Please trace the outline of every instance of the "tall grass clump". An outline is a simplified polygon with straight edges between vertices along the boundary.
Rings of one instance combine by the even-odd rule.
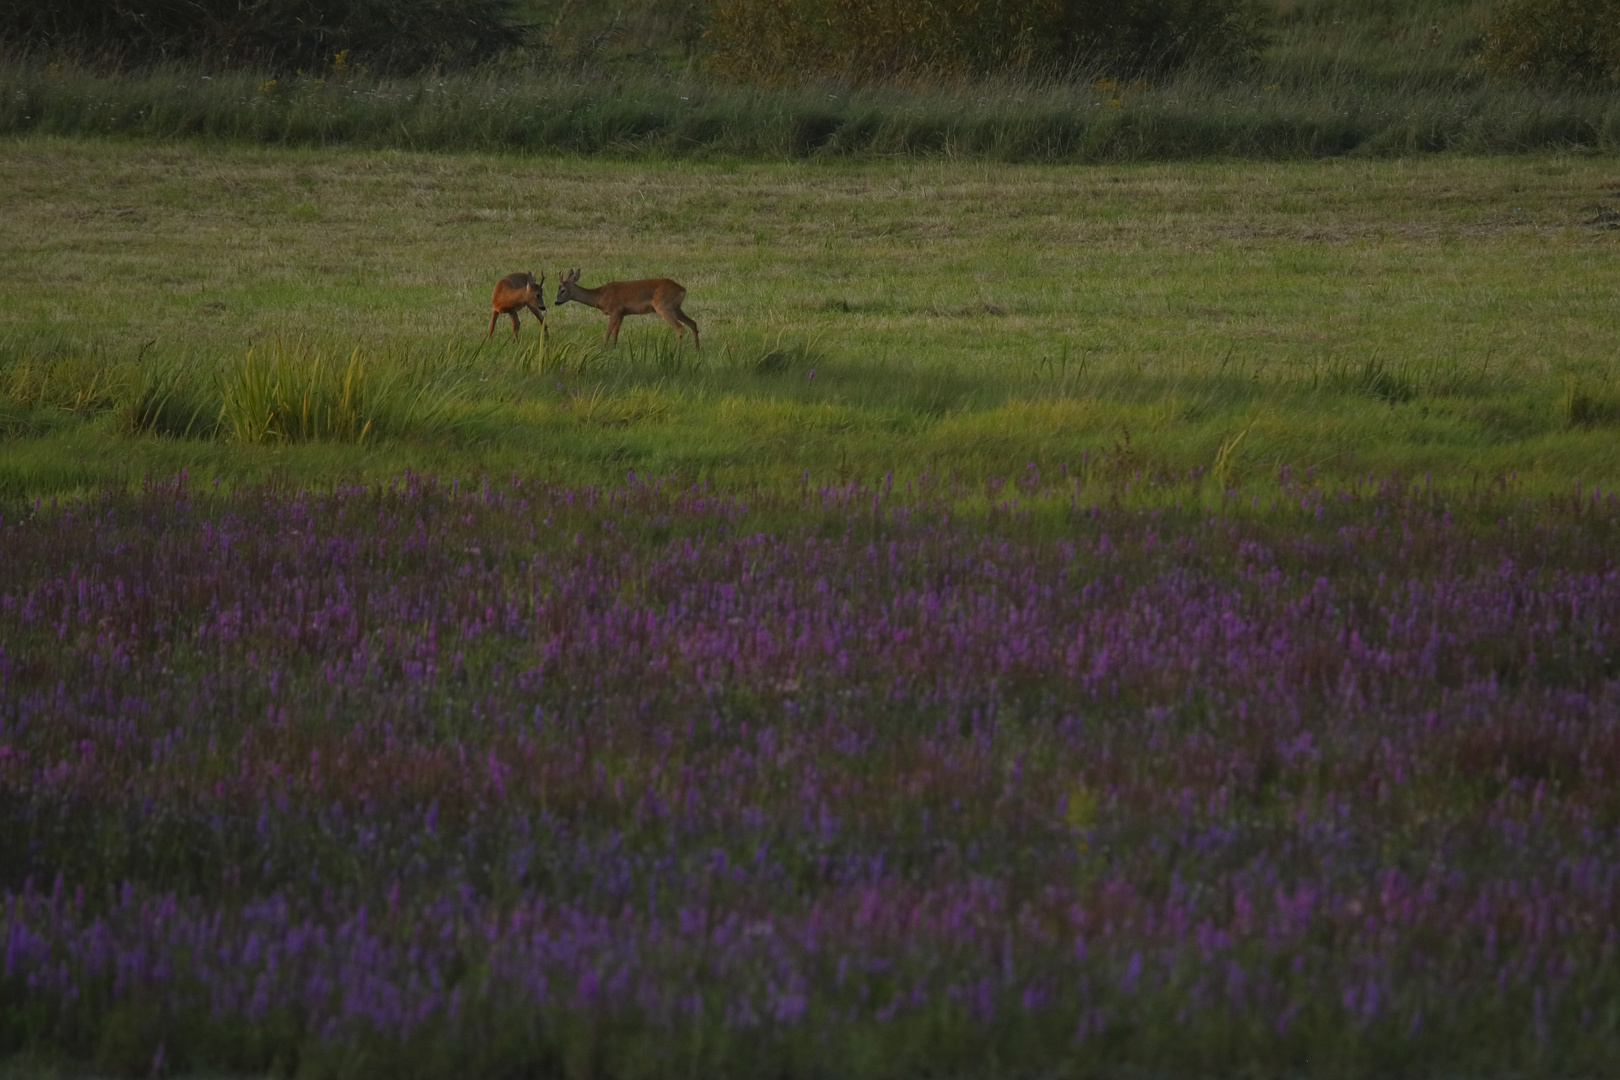
[[[1566,379],[1559,405],[1559,412],[1566,426],[1572,428],[1584,428],[1620,426],[1620,391],[1608,384],[1606,380],[1600,381],[1571,377]]]
[[[121,405],[123,429],[130,434],[147,434],[181,438],[213,438],[219,433],[221,416],[219,395],[211,377],[212,373],[190,358],[166,357],[141,364]]]
[[[323,440],[358,443],[384,435],[439,436],[461,429],[470,419],[460,381],[396,358],[378,360],[365,357],[357,347],[345,361],[335,362],[318,350],[293,346],[279,341],[269,348],[251,348],[241,360],[225,368],[220,377],[220,429],[232,441],[250,444]]]
[[[104,411],[124,398],[132,381],[133,364],[110,361],[89,351],[80,350],[58,355],[31,353],[19,355],[0,367],[0,398],[14,406],[37,409],[49,409],[84,415]]]

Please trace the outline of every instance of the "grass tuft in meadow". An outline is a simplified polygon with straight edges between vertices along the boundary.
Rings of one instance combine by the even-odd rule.
[[[436,438],[463,427],[471,419],[464,405],[465,394],[450,365],[436,372],[423,364],[368,358],[356,347],[343,362],[330,359],[319,350],[276,341],[270,348],[252,349],[236,363],[225,365],[220,374],[220,426],[227,437],[245,444],[323,440],[357,443],[383,435]]]

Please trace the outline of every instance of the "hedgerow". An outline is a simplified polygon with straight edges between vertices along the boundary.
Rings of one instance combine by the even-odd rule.
[[[289,68],[328,63],[335,56],[383,71],[416,71],[477,63],[521,42],[526,28],[519,22],[517,0],[126,0],[112,5],[99,0],[0,3],[0,42],[23,52],[65,53],[93,58],[104,65],[118,67],[182,60],[221,66],[268,66]]]
[[[1011,0],[994,4],[973,0],[711,0],[709,33],[714,45],[713,64],[721,72],[751,81],[780,82],[808,75],[831,74],[858,79],[1016,71],[1065,71],[1086,65],[1135,71],[1177,69],[1196,61],[1230,64],[1252,60],[1263,41],[1258,14],[1246,0]]]

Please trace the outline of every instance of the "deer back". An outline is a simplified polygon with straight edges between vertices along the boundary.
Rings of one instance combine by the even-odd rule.
[[[676,282],[667,278],[612,282],[597,287],[597,306],[606,312],[616,311],[628,314],[643,314],[668,306],[679,307],[687,291]]]
[[[492,299],[493,310],[506,311],[528,306],[532,303],[544,308],[542,288],[542,282],[536,280],[533,273],[512,273],[502,278],[496,283]]]

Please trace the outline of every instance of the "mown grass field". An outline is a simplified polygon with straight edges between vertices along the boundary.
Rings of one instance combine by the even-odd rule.
[[[448,475],[531,474],[584,483],[638,473],[751,485],[938,471],[974,478],[1027,467],[1076,467],[1103,454],[1152,480],[1218,470],[1229,487],[1285,466],[1337,477],[1427,473],[1452,482],[1506,477],[1551,490],[1620,478],[1619,236],[1603,218],[1620,200],[1620,171],[1611,160],[1581,156],[1073,167],[948,162],[671,163],[180,146],[33,138],[10,141],[0,164],[0,422],[6,430],[0,488],[13,497],[92,489],[183,469],[228,481],[386,475],[408,466]],[[344,363],[357,348],[376,370],[408,366],[449,391],[431,431],[373,429],[359,444],[243,442],[216,431],[222,374],[276,350]],[[505,326],[486,344],[489,287],[514,269],[545,271],[550,293],[562,266],[583,266],[586,283],[659,274],[682,280],[705,340],[699,356],[652,317],[628,320],[620,347],[602,350],[603,315],[574,305],[552,310],[546,351],[531,320],[516,345]],[[189,438],[132,434],[127,399],[157,370],[196,405]]]

